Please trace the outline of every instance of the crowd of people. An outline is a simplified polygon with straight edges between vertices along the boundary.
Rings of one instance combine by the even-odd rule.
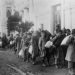
[[[65,65],[67,66],[68,64],[69,73],[73,75],[74,75],[74,70],[75,66],[74,68],[75,56],[74,58],[75,54],[75,29],[72,30],[72,32],[68,29],[64,29],[62,30],[58,27],[60,26],[57,26],[55,34],[53,35],[49,32],[47,30],[37,31],[29,33],[24,33],[21,37],[18,33],[16,37],[13,37],[12,33],[8,39],[5,35],[3,35],[2,40],[2,46],[3,48],[7,47],[11,49],[13,48],[14,52],[20,54],[18,55],[23,54],[24,56],[24,61],[28,61],[26,62],[32,61],[32,64],[35,65],[37,64],[37,60],[36,62],[37,57],[43,58],[42,59],[42,66],[48,66],[52,65],[50,63],[51,59],[49,58],[53,58],[55,60],[51,63],[55,63],[53,64],[57,67],[55,68],[65,67]],[[66,41],[64,42],[67,42],[62,44],[62,41],[67,37],[68,37]],[[68,61],[68,63],[65,62]]]

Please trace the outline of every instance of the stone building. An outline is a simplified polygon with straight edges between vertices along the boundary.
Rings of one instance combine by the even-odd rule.
[[[2,1],[4,0],[0,0],[0,36],[2,36],[2,33],[7,33],[7,25],[6,27],[7,23],[6,11],[5,7],[6,7],[4,2]]]
[[[37,20],[37,25],[39,25],[43,24],[44,25],[44,29],[46,29],[50,31],[52,33],[53,33],[57,24],[61,24],[60,25],[63,30],[64,27],[68,29],[72,29],[71,30],[75,28],[75,20],[74,22],[75,18],[75,0],[33,0],[34,2],[36,16],[35,16]]]
[[[8,16],[10,16],[12,11],[13,4],[13,0],[0,0],[0,35],[1,37],[3,33],[8,34],[7,24]]]
[[[26,19],[30,21],[33,21],[34,23],[34,28],[35,30],[40,28],[42,23],[44,29],[46,29],[52,33],[54,33],[54,31],[56,27],[56,26],[58,23],[61,27],[62,30],[64,27],[68,29],[72,29],[71,30],[75,28],[75,20],[74,22],[75,18],[75,0],[0,0],[0,4],[1,2],[0,7],[0,33],[6,33],[7,35],[7,11],[11,11],[13,15],[14,11],[15,8],[17,10],[22,14],[24,22]],[[28,12],[27,10],[26,7],[27,8],[29,8]]]
[[[18,13],[22,12],[27,4],[27,1],[26,3],[27,0],[0,0],[0,35],[2,36],[3,33],[8,34],[7,21],[9,16],[14,14],[16,10],[17,11],[20,12]],[[24,17],[23,13],[22,14]]]

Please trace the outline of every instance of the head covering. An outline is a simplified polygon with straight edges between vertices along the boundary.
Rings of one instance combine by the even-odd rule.
[[[75,34],[75,29],[72,29],[72,34]]]

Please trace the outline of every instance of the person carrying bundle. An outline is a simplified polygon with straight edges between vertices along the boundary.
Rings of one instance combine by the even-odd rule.
[[[67,53],[65,59],[66,60],[68,61],[68,66],[69,74],[71,75],[75,75],[75,68],[74,63],[75,65],[75,29],[73,29],[72,32],[72,34],[67,42],[68,46]]]

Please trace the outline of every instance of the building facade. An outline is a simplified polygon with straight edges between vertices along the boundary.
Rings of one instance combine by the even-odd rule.
[[[0,36],[2,36],[2,33],[6,33],[7,35],[7,21],[6,12],[6,8],[4,7],[6,7],[4,2],[1,0],[0,1]]]
[[[0,36],[2,36],[4,32],[7,36],[8,32],[7,24],[8,17],[8,15],[9,17],[12,11],[13,1],[14,0],[0,0]]]
[[[74,22],[75,16],[75,0],[0,0],[0,4],[1,2],[0,7],[0,33],[3,34],[1,33],[6,33],[7,35],[7,10],[9,10],[13,12],[12,15],[14,12],[14,8],[20,12],[22,12],[24,9],[24,12],[22,14],[24,22],[26,19],[30,21],[33,21],[34,23],[34,29],[37,30],[41,27],[41,23],[43,25],[43,29],[50,31],[52,33],[54,33],[54,31],[56,27],[56,26],[58,23],[61,27],[62,30],[64,27],[68,29],[72,29],[71,30],[75,28],[75,20]],[[25,8],[29,8],[28,10]]]
[[[39,25],[43,24],[44,25],[44,29],[46,29],[50,31],[52,33],[54,33],[55,28],[57,24],[60,24],[62,30],[65,26],[65,28],[70,29],[71,29],[71,30],[75,28],[75,20],[74,22],[75,16],[75,0],[38,0],[35,2],[34,0],[35,5],[36,9],[35,7],[35,12],[37,16],[37,23],[35,24]]]

